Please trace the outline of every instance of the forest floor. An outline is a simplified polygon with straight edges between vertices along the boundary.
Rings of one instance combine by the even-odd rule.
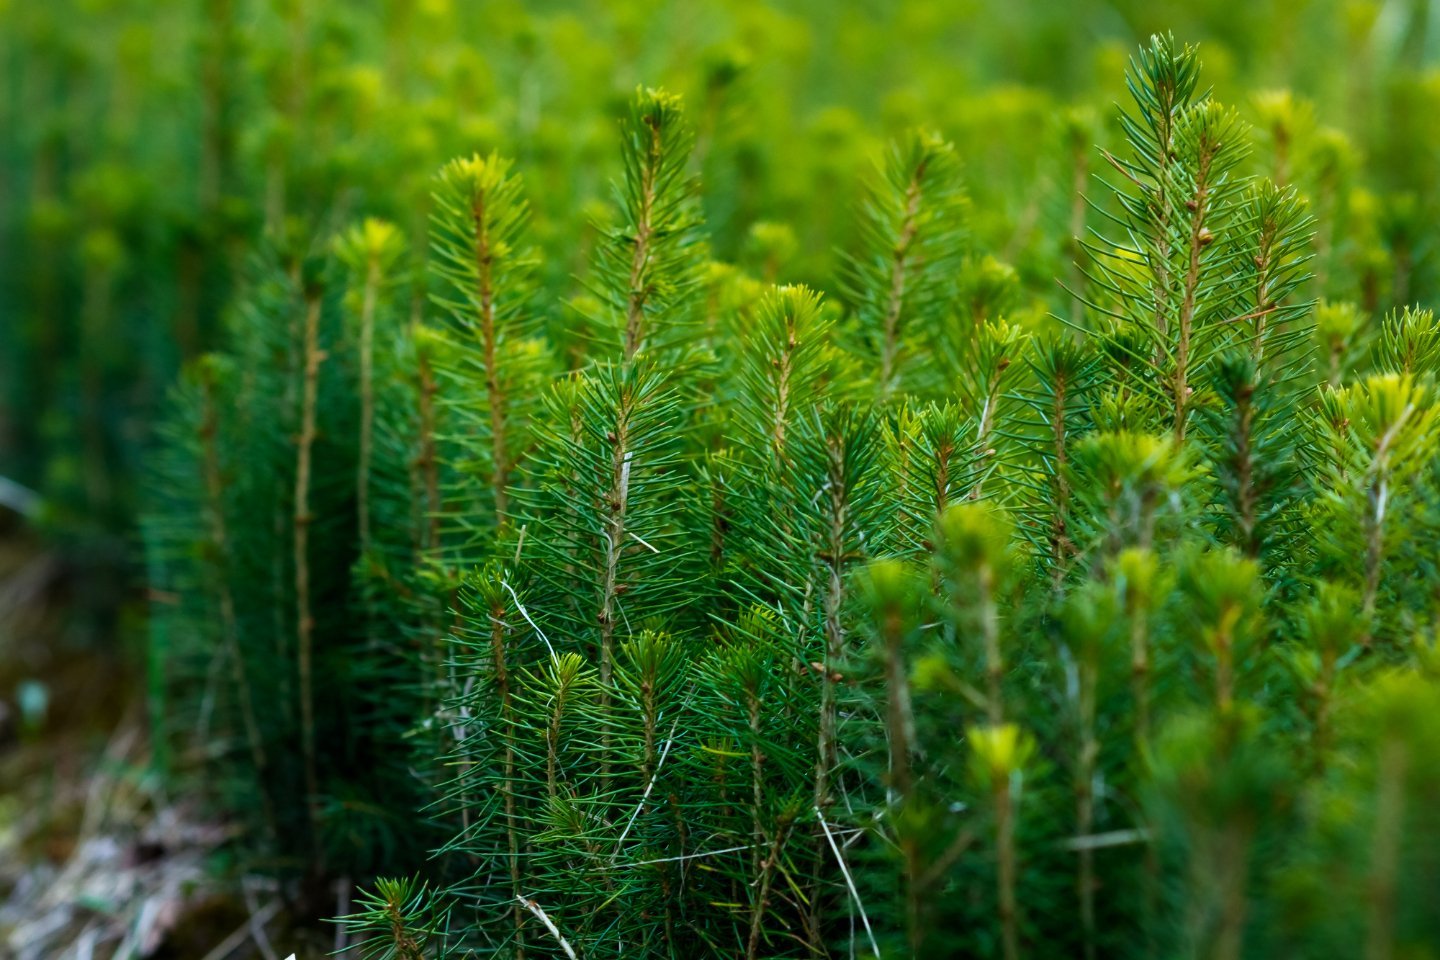
[[[257,880],[226,881],[229,829],[205,818],[184,798],[170,794],[151,761],[142,675],[114,637],[76,636],[74,611],[85,575],[58,550],[15,528],[0,530],[0,956],[20,960],[105,960],[110,957],[155,960],[280,960],[297,946],[274,887]]]

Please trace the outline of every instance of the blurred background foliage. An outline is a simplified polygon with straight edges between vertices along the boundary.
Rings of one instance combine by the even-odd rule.
[[[614,177],[613,121],[636,84],[666,85],[690,104],[714,257],[779,281],[821,283],[835,275],[835,250],[853,245],[851,198],[881,143],[920,122],[956,142],[965,161],[975,239],[1013,267],[1025,297],[1063,313],[1077,185],[1101,162],[1092,145],[1117,142],[1112,104],[1123,98],[1124,62],[1138,40],[1161,29],[1203,44],[1207,84],[1257,126],[1266,146],[1251,161],[1280,182],[1296,178],[1322,224],[1316,272],[1328,298],[1354,300],[1373,313],[1435,293],[1432,223],[1440,178],[1440,80],[1429,0],[1325,0],[1258,2],[815,2],[811,0],[680,0],[668,4],[422,0],[332,4],[302,0],[12,0],[0,4],[0,456],[4,476],[43,494],[44,525],[64,538],[82,537],[90,562],[121,562],[153,412],[182,360],[212,346],[232,282],[262,237],[292,218],[312,237],[364,213],[394,218],[421,252],[433,171],[449,157],[502,147],[527,173],[548,289],[576,286]]]

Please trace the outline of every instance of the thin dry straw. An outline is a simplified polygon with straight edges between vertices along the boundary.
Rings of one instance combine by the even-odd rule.
[[[528,613],[511,586],[503,578],[500,583],[510,594],[515,603],[517,608],[524,618],[545,643],[553,660],[555,652],[547,637],[535,623]]]
[[[865,929],[875,955],[880,956],[880,950],[876,941],[864,907],[850,873],[820,808],[816,806],[814,808],[825,835],[828,843],[835,855],[847,885],[850,894],[858,909]]]
[[[541,907],[535,901],[527,899],[521,896],[515,898],[531,913],[539,919],[549,932],[558,942],[570,960],[578,960],[577,955],[566,939],[561,935],[558,929]]]

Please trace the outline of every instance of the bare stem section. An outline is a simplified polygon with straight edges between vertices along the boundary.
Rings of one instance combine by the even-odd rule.
[[[318,290],[306,294],[303,329],[302,366],[303,379],[299,433],[297,438],[293,525],[293,552],[298,674],[301,705],[302,750],[304,758],[305,781],[312,827],[318,831],[319,783],[318,779],[313,681],[313,655],[315,622],[312,607],[310,553],[310,526],[313,519],[310,509],[314,447],[316,441],[319,374],[325,355],[319,344],[321,300]]]

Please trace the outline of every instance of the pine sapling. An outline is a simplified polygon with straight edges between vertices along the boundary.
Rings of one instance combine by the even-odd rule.
[[[1163,600],[1168,586],[1162,582],[1159,560],[1149,549],[1129,548],[1117,555],[1113,562],[1111,575],[1119,595],[1128,626],[1130,680],[1135,712],[1133,732],[1135,758],[1142,762],[1149,749],[1151,729],[1152,670],[1151,617]]]
[[[633,97],[621,125],[624,179],[617,189],[621,212],[620,222],[606,229],[597,249],[591,291],[603,304],[604,314],[596,318],[603,342],[617,347],[626,365],[642,353],[682,343],[689,323],[688,311],[698,284],[699,217],[695,202],[696,184],[687,170],[695,139],[678,97],[663,90],[639,89]]]
[[[1034,349],[1026,352],[1033,385],[1023,396],[1035,419],[1039,434],[1031,441],[1032,459],[1038,462],[1040,485],[1035,492],[1038,502],[1029,507],[1031,536],[1045,546],[1054,584],[1058,591],[1078,550],[1072,517],[1071,471],[1069,466],[1070,448],[1086,424],[1085,405],[1097,377],[1095,352],[1066,338],[1054,337],[1034,342]]]
[[[376,879],[374,891],[364,891],[357,902],[358,912],[337,919],[349,934],[361,938],[356,945],[361,960],[445,960],[454,955],[449,948],[450,906],[424,884],[409,878],[382,878]]]
[[[920,352],[930,331],[939,326],[949,285],[964,252],[966,201],[954,147],[932,132],[916,132],[889,147],[877,182],[869,187],[861,212],[861,249],[847,259],[846,292],[854,303],[861,334],[874,344],[868,350],[878,362],[876,387],[882,401],[920,384],[921,378],[913,359]]]
[[[1002,642],[999,606],[1012,559],[1010,554],[1012,531],[1010,521],[1001,511],[985,503],[965,503],[950,507],[939,519],[936,528],[936,562],[944,588],[948,591],[949,612],[952,617],[961,617],[972,611],[981,641],[980,660],[986,681],[985,708],[987,721],[993,728],[1002,725],[1006,714],[1003,691],[1006,663]]]
[[[1345,585],[1328,581],[1321,581],[1316,584],[1313,597],[1300,611],[1300,631],[1306,647],[1294,655],[1298,670],[1310,696],[1310,717],[1312,729],[1313,768],[1319,772],[1325,769],[1335,739],[1334,716],[1342,674],[1341,658],[1360,642],[1366,630],[1358,594]]]
[[[903,813],[912,800],[915,782],[912,760],[915,747],[906,643],[913,631],[919,596],[910,571],[898,560],[878,560],[865,567],[862,588],[874,619],[885,676],[885,730],[889,751],[887,789],[892,810]],[[904,868],[904,889],[907,938],[912,955],[918,955],[924,939],[925,930],[922,922],[925,863],[917,834],[906,831],[898,837]]]
[[[356,489],[356,510],[361,554],[368,556],[371,551],[371,518],[370,495],[375,423],[375,403],[374,348],[377,312],[382,291],[391,279],[389,272],[403,251],[398,230],[391,224],[371,218],[351,230],[337,242],[337,252],[353,276],[349,299],[359,301],[351,306],[358,311],[358,327],[360,416]]]
[[[501,530],[509,523],[509,489],[527,447],[524,400],[536,387],[522,344],[536,333],[538,316],[531,304],[532,275],[538,259],[525,242],[530,210],[510,161],[493,153],[457,159],[443,167],[437,177],[430,235],[435,256],[430,269],[443,285],[437,301],[446,308],[459,345],[455,367],[449,372],[457,394],[449,401],[469,418],[489,445],[484,469],[489,502],[473,505],[465,522],[475,525],[479,515],[490,515]]]
[[[1217,714],[1223,717],[1234,709],[1241,677],[1255,629],[1261,598],[1259,567],[1254,561],[1227,550],[1213,550],[1188,557],[1182,567],[1181,584],[1191,605],[1189,618],[1209,660],[1213,661],[1213,692]]]
[[[204,512],[208,522],[222,639],[229,662],[249,749],[254,766],[267,827],[273,833],[276,828],[275,813],[267,781],[270,771],[264,739],[258,722],[245,651],[242,647],[232,581],[234,567],[224,491],[225,481],[221,464],[217,380],[222,362],[217,356],[206,356],[197,361],[194,370],[200,386],[203,413],[199,431],[205,498]]]
[[[1096,955],[1096,934],[1095,896],[1098,887],[1094,863],[1094,849],[1083,841],[1092,834],[1095,820],[1095,795],[1100,747],[1097,724],[1099,685],[1103,661],[1111,651],[1113,633],[1120,618],[1116,593],[1112,586],[1098,581],[1088,581],[1068,594],[1059,612],[1059,620],[1074,660],[1074,690],[1077,736],[1074,778],[1076,836],[1083,839],[1078,851],[1077,890],[1080,908],[1084,953],[1088,960]]]
[[[312,829],[318,833],[320,792],[317,768],[313,670],[315,621],[311,589],[310,526],[314,519],[310,510],[313,455],[317,432],[319,372],[326,355],[319,340],[322,291],[312,283],[304,288],[301,366],[302,384],[300,402],[299,431],[296,441],[296,460],[293,504],[293,556],[298,675],[305,782]]]
[[[1015,828],[1018,799],[1016,787],[1022,782],[1024,771],[1035,751],[1035,743],[1030,736],[1013,724],[973,727],[966,732],[971,751],[971,774],[976,783],[988,788],[994,820],[996,859],[996,897],[1004,960],[1017,960],[1020,956],[1020,917],[1017,893],[1018,865]]]

